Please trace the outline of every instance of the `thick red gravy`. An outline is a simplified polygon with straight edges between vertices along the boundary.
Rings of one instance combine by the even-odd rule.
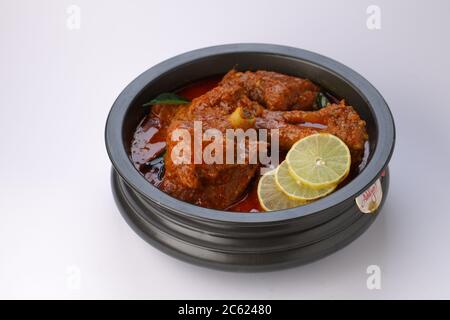
[[[164,164],[162,158],[166,145],[166,130],[164,130],[158,117],[151,112],[141,121],[135,132],[131,148],[131,158],[135,166],[145,177],[148,181],[157,187],[160,185],[164,174]],[[248,189],[240,199],[226,209],[227,211],[240,212],[261,212],[265,211],[261,207],[257,195],[257,187],[259,178],[259,174],[253,180]],[[217,86],[222,77],[214,77],[199,81],[195,83],[185,87],[177,92],[177,94],[191,100],[202,95]],[[352,168],[350,175],[337,187],[339,188],[348,182],[360,171],[361,167]],[[365,164],[368,154],[368,146],[367,142],[365,154],[362,163]],[[284,160],[284,155],[280,155],[280,162]],[[165,106],[167,109],[171,106]]]

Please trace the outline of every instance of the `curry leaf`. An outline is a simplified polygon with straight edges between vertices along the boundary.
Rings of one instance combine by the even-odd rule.
[[[161,162],[164,162],[164,157],[167,151],[167,149],[166,148],[162,148],[162,149],[155,153],[145,164],[145,165],[150,167],[155,165]]]
[[[316,105],[316,109],[320,109],[326,107],[330,102],[326,96],[322,93],[320,91],[317,95],[316,102],[315,107]]]
[[[179,96],[173,93],[163,93],[161,94],[160,94],[155,98],[148,102],[144,104],[143,105],[143,106],[147,106],[160,104],[173,105],[188,104],[190,101],[187,99]]]

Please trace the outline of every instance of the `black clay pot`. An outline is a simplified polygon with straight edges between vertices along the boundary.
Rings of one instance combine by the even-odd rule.
[[[117,204],[122,214],[135,231],[151,244],[172,255],[189,262],[227,270],[252,271],[271,270],[301,264],[320,258],[341,248],[359,236],[376,218],[388,193],[389,177],[387,166],[394,148],[395,132],[393,119],[385,100],[370,83],[351,69],[329,58],[304,50],[283,46],[263,44],[232,44],[196,50],[169,59],[147,70],[126,87],[114,103],[106,123],[106,146],[113,165],[112,186]],[[234,213],[203,208],[178,200],[160,191],[146,180],[134,167],[129,157],[132,135],[146,110],[140,106],[162,92],[169,92],[204,78],[225,73],[233,67],[242,70],[269,70],[310,79],[354,107],[366,122],[370,143],[370,151],[367,165],[350,183],[322,199],[307,205],[287,210],[263,213]],[[377,204],[368,209],[367,202],[372,198]]]

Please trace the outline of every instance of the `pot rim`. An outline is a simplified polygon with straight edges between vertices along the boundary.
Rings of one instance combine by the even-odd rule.
[[[393,152],[395,141],[395,129],[394,122],[390,109],[381,94],[364,78],[356,72],[342,64],[325,56],[305,50],[292,47],[271,44],[255,43],[237,43],[207,47],[187,52],[161,62],[144,72],[135,79],[123,90],[115,101],[109,113],[105,130],[105,138],[106,148],[110,159],[116,171],[135,191],[158,205],[183,216],[220,223],[282,223],[290,220],[317,214],[334,207],[351,198],[355,198],[363,192],[377,179],[388,164]],[[124,144],[122,127],[128,110],[138,95],[153,81],[157,80],[159,76],[183,65],[214,56],[235,53],[251,53],[282,56],[304,61],[325,69],[350,84],[359,94],[365,98],[373,114],[378,133],[377,143],[369,161],[362,172],[346,185],[328,196],[304,206],[283,210],[261,213],[234,213],[227,211],[205,208],[179,200],[163,192],[149,182],[145,178],[133,165]]]

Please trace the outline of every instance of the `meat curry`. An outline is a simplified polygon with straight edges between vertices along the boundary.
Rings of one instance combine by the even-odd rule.
[[[309,80],[268,71],[242,72],[232,70],[221,78],[212,78],[200,81],[179,90],[177,94],[191,102],[176,104],[154,104],[137,128],[132,141],[131,158],[134,164],[147,180],[161,190],[178,199],[207,208],[222,209],[230,211],[253,212],[262,211],[256,193],[256,189],[261,163],[228,164],[212,163],[175,163],[171,155],[176,143],[170,138],[172,133],[182,128],[194,135],[194,121],[202,121],[202,130],[213,128],[225,134],[226,129],[237,128],[232,119],[238,110],[242,119],[247,120],[238,122],[243,128],[266,129],[277,129],[279,133],[279,151],[281,160],[294,143],[304,137],[320,132],[327,132],[340,138],[349,148],[351,155],[351,173],[340,185],[347,183],[364,164],[368,151],[368,136],[366,130],[366,123],[352,107],[347,105],[344,100],[340,101]],[[325,106],[319,102],[325,98]]]

